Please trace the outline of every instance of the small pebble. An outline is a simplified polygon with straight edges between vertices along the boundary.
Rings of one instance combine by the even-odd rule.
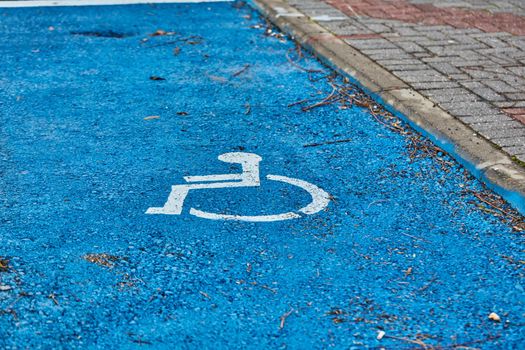
[[[496,322],[500,322],[501,320],[500,316],[497,314],[493,312],[489,314],[488,318],[493,321]]]

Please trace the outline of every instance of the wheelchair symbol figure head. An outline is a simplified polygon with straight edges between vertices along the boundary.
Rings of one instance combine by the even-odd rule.
[[[223,162],[234,164],[240,164],[243,172],[235,174],[225,174],[207,175],[187,176],[183,178],[188,184],[174,185],[168,198],[163,207],[152,207],[147,210],[146,214],[180,215],[182,213],[184,201],[188,194],[192,190],[197,190],[225,188],[256,187],[261,186],[260,182],[259,163],[263,160],[260,156],[252,153],[238,152],[232,152],[219,155],[218,159]],[[328,206],[330,199],[330,195],[320,188],[308,182],[301,180],[278,175],[266,175],[268,180],[286,183],[300,188],[306,191],[311,195],[312,199],[311,203],[304,207],[294,211],[271,215],[255,215],[251,216],[241,215],[232,215],[206,212],[192,208],[190,210],[190,214],[201,218],[217,220],[230,220],[254,222],[263,222],[287,220],[300,218],[304,215],[312,215],[324,209]]]
[[[218,156],[218,159],[223,162],[230,163],[251,163],[256,164],[263,160],[262,159],[259,155],[253,153],[237,152],[231,152],[229,153],[225,153]]]

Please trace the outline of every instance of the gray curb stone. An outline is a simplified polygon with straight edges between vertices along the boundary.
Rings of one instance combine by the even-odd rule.
[[[502,196],[518,210],[525,215],[525,168],[514,162],[508,154],[466,125],[440,108],[401,80],[312,20],[308,16],[282,0],[250,0],[253,4],[273,23],[283,31],[330,66],[355,80],[374,97],[385,103],[387,108],[401,113],[412,126],[430,137],[439,146],[448,152],[477,177]]]

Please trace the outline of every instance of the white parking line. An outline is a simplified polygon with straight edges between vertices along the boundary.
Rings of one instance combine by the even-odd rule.
[[[32,1],[0,1],[0,8],[34,7],[68,6],[83,6],[106,5],[118,5],[141,4],[168,3],[193,3],[216,2],[230,2],[234,0],[36,0]]]

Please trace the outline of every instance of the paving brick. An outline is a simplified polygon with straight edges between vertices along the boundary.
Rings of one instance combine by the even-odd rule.
[[[460,59],[459,56],[451,55],[445,55],[447,56],[443,56],[439,57],[440,56],[435,56],[427,58],[422,58],[421,61],[428,63],[450,63]],[[462,58],[461,61],[464,61]]]
[[[458,68],[463,67],[466,69],[472,69],[472,67],[490,67],[495,65],[496,64],[492,61],[488,59],[478,60],[470,60],[463,57],[456,57],[458,58],[453,58],[446,60],[447,59],[443,60]],[[474,69],[478,71],[480,70],[478,69]]]
[[[491,129],[492,130],[504,129],[525,128],[525,125],[516,120],[512,120],[512,121],[501,122],[501,121],[496,122],[482,123],[477,123],[471,124],[471,126],[474,130],[479,131]]]
[[[418,31],[409,26],[406,27],[396,28],[396,32],[400,34],[402,36],[419,36],[422,34]]]
[[[480,101],[480,97],[463,88],[450,88],[448,89],[434,89],[424,90],[422,93],[429,98],[434,101],[438,103],[448,103],[455,102],[453,103],[462,102],[471,102]]]
[[[498,93],[506,93],[519,92],[519,88],[517,87],[512,86],[503,81],[499,80],[485,80],[484,79],[483,84],[487,86],[493,90]]]
[[[525,124],[525,105],[524,107],[519,107],[505,108],[502,110],[513,118],[522,123]]]
[[[329,19],[330,18],[338,19],[347,18],[347,16],[341,12],[335,9],[331,8],[326,9],[324,8],[311,8],[299,7],[300,10],[305,14],[315,20],[323,20],[323,18]]]
[[[507,57],[507,58],[492,56],[487,56],[486,58],[500,66],[507,65],[512,65],[515,61],[514,59],[510,58]]]
[[[456,83],[451,81],[446,81],[448,82],[419,82],[411,83],[410,85],[417,90],[435,89],[459,87],[460,86]]]
[[[479,36],[475,37],[475,39],[484,44],[492,48],[503,48],[508,47],[508,43],[496,37],[488,37],[485,35]]]
[[[415,71],[428,70],[429,68],[430,67],[422,63],[421,64],[411,65],[393,65],[381,63],[382,66],[389,69],[389,70],[396,71]]]
[[[487,129],[479,131],[480,134],[490,140],[505,138],[525,137],[525,128],[513,128],[509,129]]]
[[[525,145],[521,145],[519,146],[503,147],[503,148],[506,152],[510,154],[517,155],[518,157],[521,161],[525,161]]]
[[[398,59],[396,60],[405,59],[409,59],[413,57],[409,54],[400,49],[364,49],[366,50],[362,50],[362,51],[373,59]]]
[[[379,59],[378,62],[385,65],[418,65],[422,64],[422,62],[416,59]]]
[[[398,49],[398,47],[389,41],[385,39],[371,39],[357,40],[345,39],[345,42],[356,48],[364,50],[371,49]]]
[[[436,71],[431,69],[425,70],[401,71],[391,71],[397,76],[406,82],[410,83],[427,82],[445,82],[449,80],[446,77],[440,73]]]
[[[480,82],[472,81],[463,81],[459,83],[479,96],[484,99],[491,101],[504,101],[505,97],[497,93],[493,90],[487,87]]]
[[[376,23],[372,23],[368,25],[367,24],[367,28],[377,33],[382,33],[391,32],[392,30],[391,28],[383,24]]]
[[[433,54],[428,52],[415,52],[414,54],[413,52],[413,56],[420,59],[422,58],[431,57],[433,56]]]
[[[522,147],[525,143],[525,137],[505,137],[501,138],[494,138],[493,140],[499,145],[503,147]]]
[[[513,100],[525,100],[525,93],[506,93],[505,95],[508,99]]]
[[[448,76],[451,80],[456,81],[469,80],[471,79],[469,75],[465,74],[449,74]]]
[[[444,74],[460,74],[463,72],[454,66],[448,63],[442,62],[438,62],[440,63],[429,63],[429,65],[436,69],[438,71]]]
[[[518,121],[524,125],[525,125],[525,114],[521,114],[523,115],[512,115],[512,119],[513,118]]]
[[[336,35],[345,38],[353,37],[355,39],[359,38],[359,36],[367,38],[370,38],[370,34],[373,37],[377,37],[377,34],[367,30],[362,30],[364,29],[354,26],[345,26],[343,27],[336,27],[330,31]]]
[[[508,67],[507,69],[512,72],[519,75],[524,76],[525,76],[525,65],[521,66],[513,67]]]
[[[518,115],[525,114],[525,108],[504,108],[503,111],[508,114],[511,115]]]
[[[480,123],[501,122],[506,122],[513,121],[513,119],[507,116],[500,114],[495,114],[491,115],[487,115],[467,116],[460,116],[459,119],[465,123],[471,125]]]
[[[418,44],[414,42],[396,42],[396,45],[406,52],[411,53],[427,52],[427,50]]]
[[[494,105],[503,109],[504,108],[514,107],[516,102],[512,101],[503,101],[499,102],[493,102]]]
[[[467,117],[473,116],[494,115],[498,115],[498,110],[490,105],[489,103],[483,102],[454,102],[450,103],[446,102],[439,105],[456,116]]]

